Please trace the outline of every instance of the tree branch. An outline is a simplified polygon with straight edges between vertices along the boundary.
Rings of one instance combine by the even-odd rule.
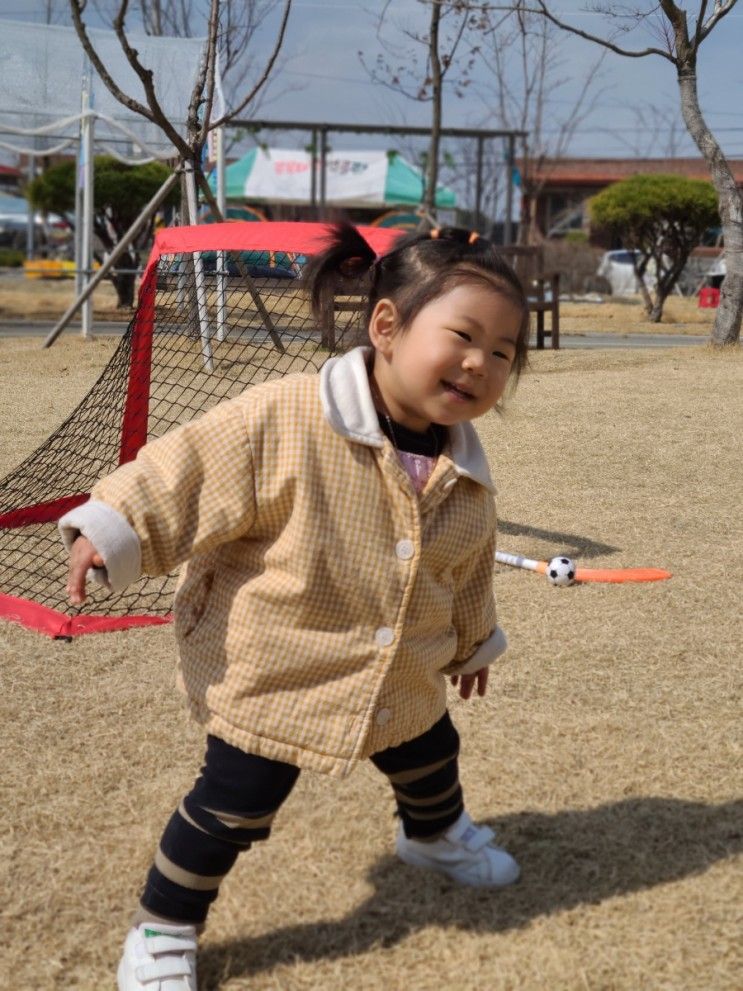
[[[707,6],[708,0],[701,0],[700,8],[698,13],[695,31],[694,44],[695,49],[698,49],[702,39],[701,35],[702,27]]]
[[[85,0],[70,0],[70,5],[72,20],[82,47],[102,80],[112,94],[120,103],[154,123],[156,123],[155,119],[151,112],[134,98],[129,96],[120,89],[108,72],[93,46],[82,18],[82,11],[85,5]]]
[[[701,30],[697,26],[698,38],[699,45],[708,35],[719,21],[731,11],[736,4],[738,0],[726,0],[722,3],[715,3],[716,10],[710,16],[709,20],[704,24]],[[701,22],[703,17],[703,8],[699,16],[699,22]]]
[[[194,150],[202,145],[208,129],[213,97],[215,68],[217,59],[217,35],[219,19],[219,0],[211,0],[208,25],[208,30],[205,48],[194,84],[188,110],[188,125],[189,137],[194,145]],[[199,109],[202,104],[206,105],[203,120],[199,121]]]
[[[210,125],[209,130],[223,125],[238,116],[253,99],[268,80],[282,46],[285,34],[292,3],[292,0],[285,0],[284,9],[277,39],[270,57],[261,76],[245,99],[236,107]]]
[[[538,5],[537,9],[531,12],[540,14],[561,29],[598,44],[619,55],[632,58],[638,58],[653,54],[660,56],[675,64],[675,59],[670,53],[661,49],[652,47],[641,50],[635,50],[625,49],[602,37],[582,30],[559,19],[549,10],[544,0],[534,0]],[[728,0],[729,4],[734,0]]]
[[[175,128],[170,123],[160,105],[155,92],[152,71],[144,68],[139,60],[138,52],[131,47],[125,33],[125,20],[128,7],[128,0],[121,0],[120,9],[113,23],[114,29],[123,51],[130,65],[142,82],[152,116],[149,118],[161,128],[176,148],[182,153],[183,141]],[[70,0],[74,5],[79,0]]]

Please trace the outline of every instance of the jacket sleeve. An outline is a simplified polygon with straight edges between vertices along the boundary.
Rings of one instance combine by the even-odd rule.
[[[119,591],[143,574],[165,575],[186,559],[247,534],[255,519],[254,467],[246,420],[244,398],[220,404],[203,416],[142,447],[135,461],[123,466],[93,486],[90,501],[66,514],[59,522],[64,542],[69,546],[79,533],[89,538],[104,559],[107,574],[95,577],[114,591]]]
[[[496,607],[493,586],[493,577],[495,546],[495,532],[485,541],[479,553],[475,555],[455,573],[455,595],[453,615],[453,624],[457,632],[458,643],[456,655],[450,664],[442,671],[446,674],[468,674],[490,665],[508,649],[506,635],[496,622]]]

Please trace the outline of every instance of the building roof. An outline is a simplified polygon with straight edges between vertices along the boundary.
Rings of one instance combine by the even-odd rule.
[[[690,178],[710,180],[709,169],[703,158],[574,158],[544,159],[534,178],[550,186],[603,186],[639,174],[657,173],[678,175]],[[738,186],[743,184],[743,159],[727,159]]]

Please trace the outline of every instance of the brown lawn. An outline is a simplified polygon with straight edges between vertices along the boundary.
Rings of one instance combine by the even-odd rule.
[[[491,823],[524,866],[521,884],[504,892],[463,890],[397,863],[391,855],[394,809],[384,781],[367,765],[341,783],[306,773],[278,819],[272,839],[246,855],[226,882],[203,941],[201,968],[204,991],[398,991],[739,991],[743,972],[741,848],[743,844],[740,577],[743,571],[741,354],[691,347],[656,351],[538,353],[504,416],[488,415],[478,424],[498,485],[502,548],[540,558],[567,551],[585,565],[658,565],[674,572],[671,581],[646,585],[585,585],[556,590],[534,574],[498,567],[495,580],[501,619],[512,643],[483,700],[450,702],[463,739],[462,776],[472,815]],[[173,688],[173,641],[170,627],[84,637],[70,644],[55,642],[11,624],[0,624],[2,744],[0,882],[3,891],[0,987],[20,991],[102,991],[111,987],[121,942],[159,832],[199,768],[202,741]],[[86,344],[70,335],[45,352],[32,340],[0,339],[0,474],[31,452],[84,395],[112,351],[110,339]]]

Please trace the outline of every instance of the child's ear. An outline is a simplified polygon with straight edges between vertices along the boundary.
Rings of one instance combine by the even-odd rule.
[[[389,298],[383,298],[376,303],[370,319],[368,331],[369,338],[374,348],[385,356],[390,353],[392,342],[398,327],[398,314],[394,304]]]

